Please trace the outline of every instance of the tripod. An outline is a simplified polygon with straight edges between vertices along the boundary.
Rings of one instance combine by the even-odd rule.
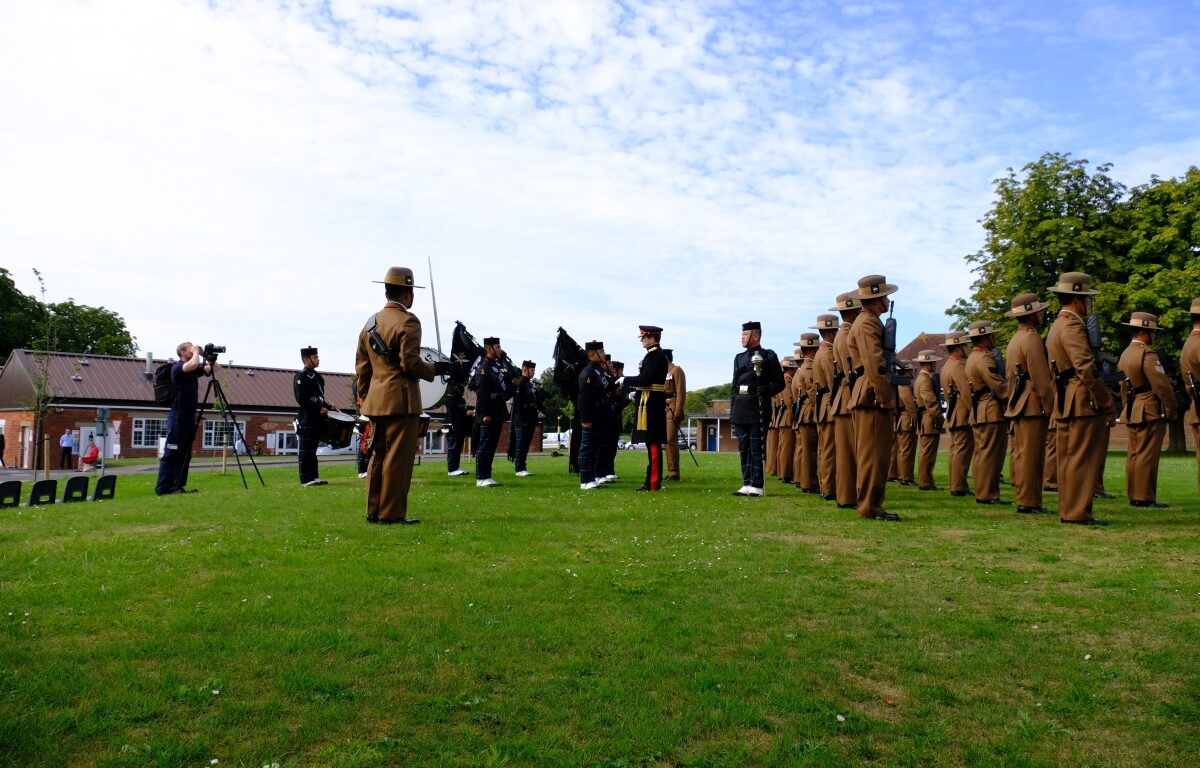
[[[243,445],[248,445],[245,440],[244,435],[233,411],[228,402],[221,384],[215,374],[215,370],[209,379],[204,395],[200,401],[200,405],[196,416],[195,427],[198,432],[210,395],[215,396],[215,403],[222,416],[222,420],[226,427],[225,434],[230,434],[229,426],[235,432]],[[235,457],[244,487],[248,490],[248,485],[240,457],[240,451],[234,450]],[[261,484],[265,487],[265,483],[251,452],[247,451],[247,456],[256,473]],[[194,438],[193,443],[188,445],[187,456],[182,465],[179,476],[189,464],[194,443]]]

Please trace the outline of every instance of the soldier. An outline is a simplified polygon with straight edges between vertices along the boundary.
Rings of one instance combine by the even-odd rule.
[[[667,428],[666,449],[667,472],[664,481],[680,481],[680,461],[679,442],[680,428],[686,416],[686,373],[673,361],[673,349],[664,349],[669,364],[666,385],[666,424]]]
[[[1007,431],[1003,404],[1007,402],[1007,387],[1004,379],[999,373],[992,352],[995,347],[995,327],[989,321],[976,321],[969,325],[968,334],[974,345],[967,361],[966,370],[971,401],[974,445],[973,459],[976,502],[980,504],[1007,505],[1012,503],[999,497],[1000,483],[1007,443]]]
[[[972,494],[967,479],[974,450],[974,439],[971,418],[971,408],[970,391],[966,371],[966,345],[969,339],[965,334],[950,332],[942,344],[947,349],[947,360],[942,372],[947,394],[945,424],[950,436],[948,467],[950,493],[954,496],[967,496]]]
[[[771,400],[768,423],[767,422],[764,468],[767,475],[778,477],[778,472],[776,466],[778,453],[779,423],[779,412],[782,407],[780,394],[776,394]]]
[[[907,383],[902,382],[897,384],[898,404],[894,429],[895,433],[888,479],[904,486],[913,486],[918,485],[913,481],[916,446],[917,416],[917,405],[914,395],[911,365],[905,361],[897,360],[894,364],[898,374],[906,379]]]
[[[1053,378],[1050,371],[1044,343],[1038,331],[1044,326],[1048,303],[1041,302],[1035,293],[1022,293],[1011,301],[1012,308],[1004,316],[1018,319],[1019,326],[1007,347],[1007,380],[1009,395],[1004,414],[1010,421],[1012,432],[1011,475],[1016,491],[1017,512],[1024,514],[1050,514],[1043,504],[1043,487],[1046,471],[1048,425],[1053,407]]]
[[[584,344],[588,362],[579,375],[579,391],[577,403],[577,410],[581,424],[582,434],[579,455],[579,475],[582,490],[592,490],[601,486],[596,473],[606,424],[611,415],[609,402],[615,386],[606,369],[603,342],[594,340]]]
[[[1107,525],[1107,521],[1093,518],[1094,493],[1100,456],[1098,442],[1104,439],[1104,424],[1114,409],[1111,394],[1099,374],[1096,361],[1088,342],[1084,318],[1090,310],[1091,298],[1099,292],[1092,290],[1092,277],[1080,271],[1061,274],[1058,284],[1048,289],[1059,297],[1061,309],[1049,332],[1046,344],[1051,370],[1055,377],[1056,391],[1054,417],[1057,421],[1060,519],[1064,523],[1087,525]]]
[[[1057,423],[1052,414],[1048,421],[1047,438],[1045,452],[1045,463],[1043,491],[1057,493],[1058,489],[1057,428]],[[1053,401],[1053,394],[1049,398]]]
[[[1168,423],[1175,419],[1176,403],[1171,384],[1157,353],[1152,346],[1158,330],[1157,316],[1143,312],[1133,312],[1129,321],[1122,324],[1134,329],[1132,340],[1120,358],[1119,366],[1126,379],[1122,384],[1124,392],[1124,418],[1128,433],[1128,451],[1126,465],[1126,489],[1130,504],[1135,507],[1168,508],[1167,504],[1156,500],[1159,459]]]
[[[813,372],[815,397],[814,414],[817,430],[817,470],[821,498],[828,501],[836,500],[837,472],[834,427],[835,410],[832,401],[834,388],[837,378],[834,356],[833,343],[839,328],[839,321],[836,315],[824,314],[817,317],[817,325],[810,327],[818,330],[821,340],[813,361]]]
[[[619,478],[615,472],[615,460],[619,447],[619,443],[624,430],[624,410],[634,398],[634,394],[615,384],[624,374],[624,362],[612,360],[611,355],[605,354],[605,369],[614,384],[608,400],[610,410],[609,417],[603,429],[602,448],[599,453],[597,462],[596,481],[601,484],[607,484],[615,481]]]
[[[899,521],[899,516],[883,509],[897,400],[896,387],[890,383],[883,347],[884,325],[880,318],[887,312],[891,302],[887,297],[897,291],[899,287],[887,283],[883,275],[870,275],[860,279],[858,291],[853,296],[861,302],[861,311],[854,320],[848,339],[848,360],[856,366],[850,370],[855,374],[849,404],[852,410],[855,439],[856,481],[856,505],[860,518],[890,521]]]
[[[532,475],[527,470],[527,458],[533,435],[536,430],[540,411],[544,408],[546,395],[534,378],[537,365],[532,361],[526,360],[522,362],[521,377],[516,386],[513,401],[513,427],[515,431],[515,455],[514,468],[516,477],[526,477]]]
[[[324,399],[324,379],[316,370],[319,364],[318,348],[306,347],[299,350],[305,368],[295,376],[293,384],[294,397],[299,407],[297,421],[299,480],[303,486],[316,486],[328,484],[318,474],[317,448],[323,434],[328,411],[332,406]]]
[[[451,382],[447,391],[446,401],[447,453],[447,474],[451,477],[466,476],[469,471],[460,467],[463,442],[471,436],[474,419],[474,406],[467,402],[464,383]]]
[[[638,374],[621,378],[619,383],[624,391],[636,392],[636,414],[631,441],[645,443],[648,461],[644,484],[637,491],[661,491],[663,477],[662,446],[666,439],[666,417],[665,384],[669,366],[667,358],[660,345],[663,328],[651,325],[640,325],[638,338],[646,352],[638,368]]]
[[[802,333],[797,352],[800,356],[800,364],[793,378],[793,387],[795,403],[795,416],[794,420],[796,445],[794,457],[793,478],[797,487],[805,493],[820,493],[817,466],[818,445],[816,411],[816,399],[814,372],[815,355],[820,345],[820,335],[812,333]]]
[[[512,397],[511,386],[499,361],[503,351],[498,337],[486,337],[483,342],[483,355],[476,370],[472,386],[477,396],[476,416],[479,423],[479,442],[476,454],[476,487],[495,487],[501,484],[492,479],[492,465],[502,425],[509,420],[507,401]]]
[[[850,327],[861,311],[862,304],[853,291],[838,295],[835,310],[841,312],[842,324],[834,340],[834,388],[832,394],[834,414],[834,448],[836,455],[836,499],[839,508],[853,508],[857,506],[857,480],[855,440],[856,435],[849,403],[854,383],[853,373],[860,363],[853,359],[849,346]]]
[[[917,410],[917,431],[919,447],[919,457],[917,479],[919,490],[941,490],[935,485],[933,475],[940,436],[945,431],[941,400],[933,376],[937,361],[942,360],[929,349],[920,351],[915,359],[920,369],[913,385],[914,397]]]
[[[764,468],[765,430],[770,414],[771,399],[784,387],[783,373],[775,351],[761,347],[761,324],[755,320],[742,324],[741,343],[745,350],[735,356],[731,393],[730,419],[738,444],[741,461],[743,486],[732,495],[748,497],[764,495]]]
[[[789,484],[793,483],[793,474],[795,447],[794,410],[794,400],[792,384],[797,366],[794,356],[785,356],[780,363],[784,375],[785,387],[776,397],[780,407],[777,412],[777,457],[776,461],[777,475],[782,481]]]
[[[1200,298],[1196,298],[1191,303],[1190,309],[1192,329],[1183,346],[1180,358],[1180,371],[1185,390],[1188,394],[1189,404],[1186,420],[1192,431],[1197,458],[1197,486],[1200,490]]]

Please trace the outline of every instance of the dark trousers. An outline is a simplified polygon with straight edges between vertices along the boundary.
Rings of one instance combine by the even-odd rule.
[[[452,472],[457,471],[460,466],[464,436],[461,429],[453,426],[447,435],[447,471]]]
[[[765,449],[763,431],[758,425],[738,425],[734,424],[733,429],[738,445],[741,461],[743,485],[762,489],[764,485],[764,453]]]
[[[192,448],[196,430],[196,424],[191,414],[178,414],[174,411],[169,411],[167,419],[167,432],[165,449],[160,463],[155,492],[159,495],[169,494],[185,487],[187,480]]]
[[[516,444],[515,463],[514,468],[516,472],[526,471],[527,458],[532,439],[536,428],[536,421],[527,424],[519,422],[515,424],[515,440]]]
[[[497,447],[501,425],[497,424],[487,425],[481,424],[479,428],[479,441],[476,453],[476,480],[491,479],[493,458]]]
[[[655,443],[647,443],[647,466],[645,483],[645,487],[652,491],[656,491],[661,490],[663,479],[663,445]]]
[[[596,478],[599,451],[603,438],[603,434],[601,430],[581,428],[581,437],[578,461],[578,465],[581,484],[594,482]]]
[[[314,480],[318,478],[318,466],[316,453],[322,431],[320,427],[308,426],[301,426],[297,428],[299,477],[301,484]]]
[[[59,469],[70,469],[72,468],[73,447],[61,447],[60,465]]]

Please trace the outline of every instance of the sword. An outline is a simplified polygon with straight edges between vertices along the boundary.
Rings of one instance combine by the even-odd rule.
[[[439,354],[442,354],[442,348],[440,338],[440,326],[438,320],[438,316],[436,300],[436,293],[434,285],[431,260],[427,255],[427,263],[429,271],[430,288],[433,307],[435,326],[435,335]]]

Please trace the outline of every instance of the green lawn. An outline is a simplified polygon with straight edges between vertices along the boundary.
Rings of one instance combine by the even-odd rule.
[[[1097,503],[1112,527],[1090,530],[890,484],[887,506],[904,517],[902,524],[868,522],[771,479],[765,500],[730,497],[741,484],[735,455],[701,455],[699,470],[684,455],[685,480],[658,494],[636,494],[645,455],[622,451],[618,486],[583,494],[561,458],[537,458],[523,481],[498,460],[499,489],[476,489],[470,478],[448,479],[440,462],[418,466],[410,504],[421,526],[369,526],[363,522],[362,487],[349,464],[325,465],[326,488],[299,488],[294,467],[265,469],[267,486],[243,490],[238,474],[193,473],[194,495],[154,498],[151,475],[120,476],[115,502],[0,511],[0,764],[17,766],[294,766],[845,766],[1195,766],[1200,760],[1200,511],[1192,456],[1165,458],[1159,488],[1169,510],[1132,509],[1121,499]],[[1109,460],[1108,490],[1123,490],[1123,455]]]

